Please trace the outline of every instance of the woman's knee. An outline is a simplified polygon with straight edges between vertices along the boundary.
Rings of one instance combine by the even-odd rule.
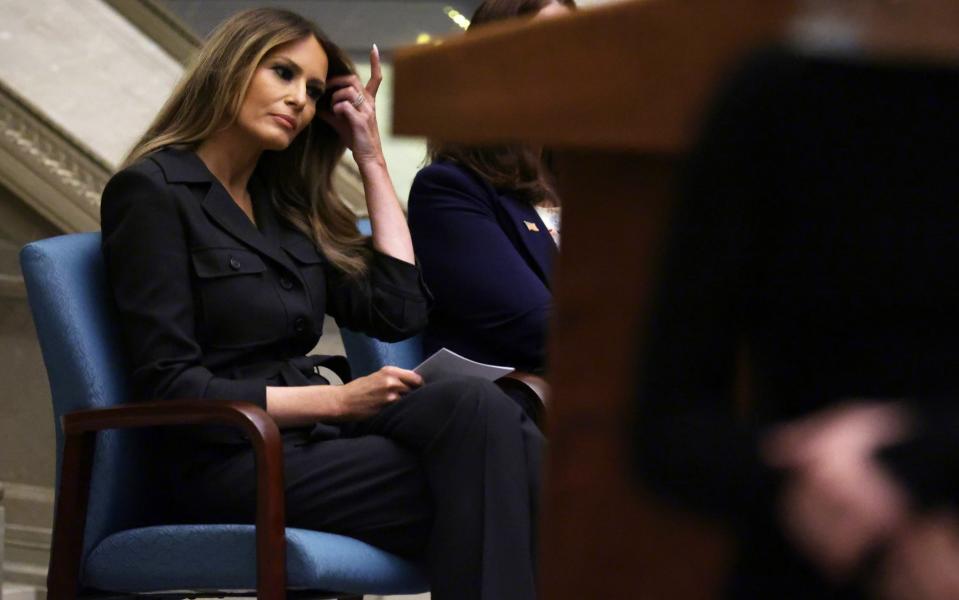
[[[488,380],[476,377],[461,376],[448,378],[434,383],[430,383],[422,388],[428,397],[427,402],[432,402],[444,405],[451,410],[462,409],[468,412],[510,411],[514,404],[508,396],[494,383]]]

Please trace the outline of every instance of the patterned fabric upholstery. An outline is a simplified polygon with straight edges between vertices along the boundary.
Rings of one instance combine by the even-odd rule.
[[[387,364],[411,370],[423,360],[422,339],[420,334],[400,342],[388,343],[342,327],[340,331],[351,369],[353,378],[364,376],[376,371]],[[366,235],[371,235],[370,219],[360,219],[357,224],[360,232]]]
[[[100,252],[100,233],[84,233],[57,237],[29,244],[22,250],[20,259],[51,389],[57,437],[57,482],[59,486],[60,465],[63,443],[59,417],[73,411],[108,407],[123,403],[127,395],[126,367],[112,301]],[[131,431],[107,431],[98,436],[94,464],[83,555],[110,533],[142,524],[155,506],[144,502],[152,495],[140,493],[148,485],[144,475],[149,472],[138,458],[147,455],[139,450],[146,437]]]
[[[105,431],[97,436],[84,545],[83,583],[100,589],[121,591],[204,590],[254,589],[255,585],[255,529],[250,525],[151,526],[162,522],[163,495],[149,488],[149,434],[141,431]],[[100,250],[100,233],[67,235],[31,243],[22,250],[20,259],[51,389],[57,432],[57,487],[64,438],[59,424],[60,416],[73,411],[114,406],[123,403],[127,396],[126,365]],[[359,541],[332,534],[288,528],[288,581],[292,587],[354,593],[414,593],[428,590],[424,574],[417,566]]]
[[[418,335],[400,342],[388,343],[342,327],[340,331],[343,341],[353,378],[367,375],[387,365],[392,365],[407,369],[412,369],[422,361],[422,338]]]
[[[124,592],[143,590],[252,590],[255,586],[255,532],[252,525],[182,525],[152,527],[119,532],[103,540],[87,558],[86,583],[92,587]],[[348,537],[303,529],[287,528],[287,559],[288,587],[296,589],[323,589],[356,594],[401,594],[422,592],[427,589],[425,577],[416,565]]]

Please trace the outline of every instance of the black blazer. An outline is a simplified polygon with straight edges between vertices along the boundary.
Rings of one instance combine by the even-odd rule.
[[[513,197],[506,191],[498,190],[468,169],[452,163],[437,162],[420,171],[414,181],[409,198],[409,222],[416,254],[435,301],[424,340],[425,349],[430,352],[444,346],[475,360],[535,371],[543,369],[545,361],[545,339],[552,302],[550,278],[557,247],[535,209],[528,203]]]
[[[257,224],[251,222],[193,151],[165,149],[116,174],[107,184],[102,201],[103,250],[129,356],[134,397],[142,399],[167,398],[241,400],[265,407],[265,387],[316,383],[314,361],[305,357],[321,337],[324,314],[329,312],[341,325],[388,340],[398,340],[416,333],[427,321],[427,295],[415,266],[375,251],[366,278],[351,280],[331,264],[307,237],[281,220],[271,206],[269,192],[253,178],[250,187]]]

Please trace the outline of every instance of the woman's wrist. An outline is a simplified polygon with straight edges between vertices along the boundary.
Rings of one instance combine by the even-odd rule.
[[[367,156],[363,156],[357,157],[354,153],[354,159],[361,173],[364,174],[369,171],[386,170],[387,165],[382,151],[378,151]]]
[[[337,421],[342,420],[347,417],[345,406],[345,396],[346,394],[345,385],[336,385],[324,386],[325,398],[321,399],[326,403],[326,410],[329,414],[328,420]]]

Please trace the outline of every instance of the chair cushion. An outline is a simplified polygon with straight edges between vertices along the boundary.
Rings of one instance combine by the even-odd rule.
[[[254,590],[256,585],[255,530],[252,525],[173,525],[132,529],[113,534],[101,541],[88,556],[84,571],[84,584],[100,590],[128,592],[187,590],[199,591],[220,590]],[[419,565],[354,539],[334,534],[287,527],[287,586],[292,589],[305,589],[364,594],[410,594],[428,591],[426,574]]]

